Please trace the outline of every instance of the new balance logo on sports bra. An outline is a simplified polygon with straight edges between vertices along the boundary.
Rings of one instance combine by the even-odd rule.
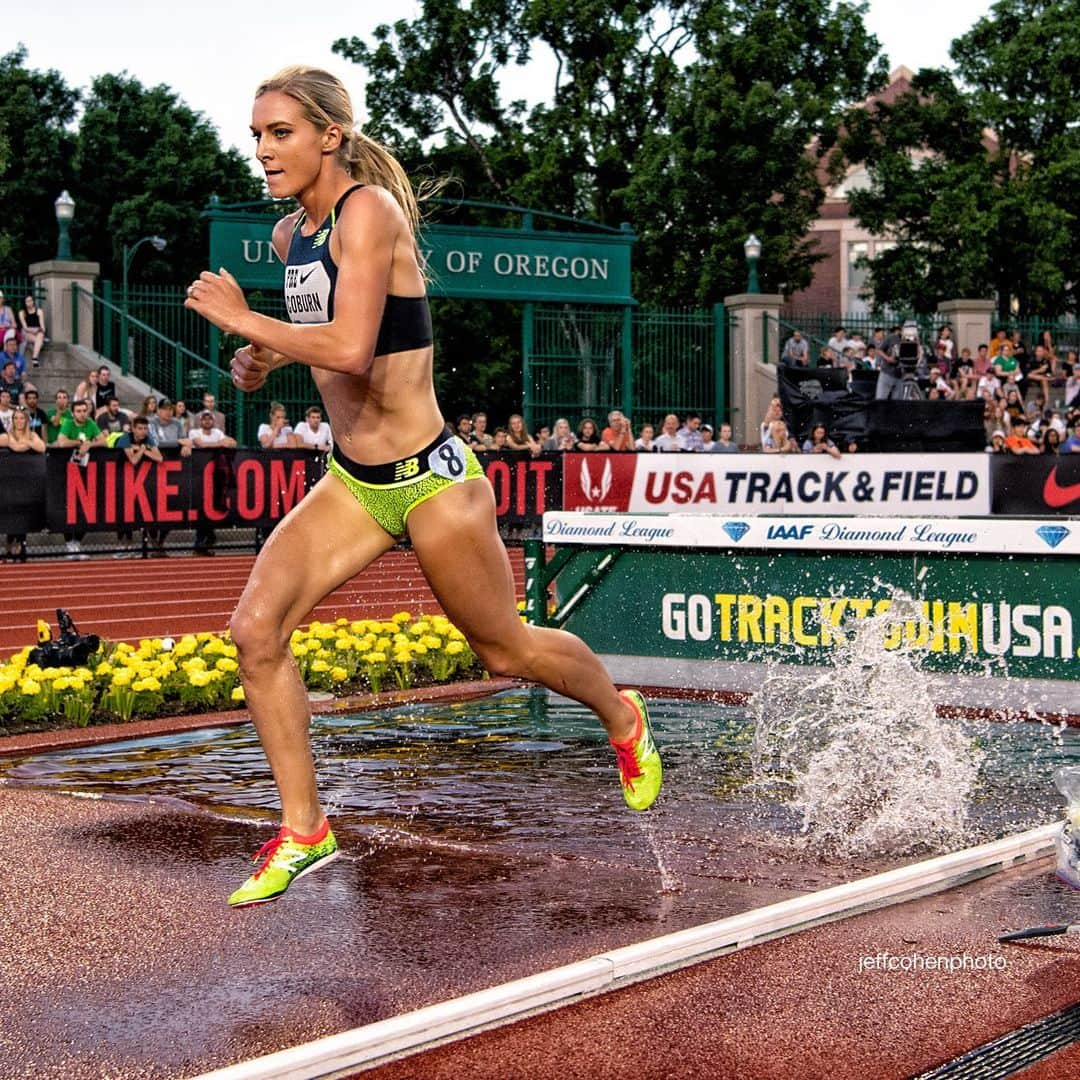
[[[299,323],[323,323],[329,321],[329,307],[332,284],[324,264],[320,259],[306,264],[288,265],[286,269],[284,291],[286,306],[291,321]]]

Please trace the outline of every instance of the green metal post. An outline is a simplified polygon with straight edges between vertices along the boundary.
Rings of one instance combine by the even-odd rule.
[[[217,397],[219,393],[219,366],[221,359],[220,353],[221,347],[221,333],[217,327],[211,324],[209,332],[209,354],[208,359],[210,363],[209,391]]]
[[[719,425],[726,421],[726,382],[727,376],[726,353],[726,310],[723,304],[716,302],[713,306],[713,350],[714,396],[714,423],[719,434]]]
[[[174,385],[173,398],[174,400],[187,397],[184,390],[184,360],[181,347],[178,342],[175,347],[174,362]]]
[[[533,393],[532,367],[531,362],[533,349],[534,319],[534,305],[530,302],[523,305],[523,331],[522,335],[523,349],[523,413],[526,430],[531,431],[533,422],[532,415],[536,404]],[[534,230],[534,214],[527,212],[521,215],[521,231],[530,232]]]
[[[532,415],[534,407],[532,359],[534,344],[534,311],[535,305],[531,302],[523,303],[522,328],[523,374],[523,411],[526,428],[531,431],[532,427]]]
[[[108,358],[112,358],[113,334],[113,315],[111,307],[113,301],[111,281],[105,280],[102,284],[102,294],[104,302],[100,315],[103,322],[102,331],[102,348],[104,356]]]
[[[622,310],[621,376],[622,386],[622,399],[621,406],[624,416],[634,418],[632,359],[633,361],[633,308],[629,305],[625,305]]]
[[[525,608],[524,613],[527,621],[534,625],[543,626],[547,625],[547,595],[544,571],[545,565],[545,546],[540,540],[531,539],[524,542],[525,592]]]

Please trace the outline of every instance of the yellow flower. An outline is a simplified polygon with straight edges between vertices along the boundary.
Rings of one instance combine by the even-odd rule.
[[[190,675],[193,671],[202,671],[206,669],[207,665],[205,660],[201,657],[193,657],[181,664],[181,668]]]
[[[387,658],[385,653],[380,651],[372,651],[361,658],[367,663],[372,664],[385,663]]]
[[[343,617],[339,617],[335,622],[335,625],[339,627],[346,626],[349,624],[349,620]]]
[[[27,696],[35,696],[40,692],[41,686],[35,679],[27,677],[20,681],[19,686],[22,693]]]
[[[134,681],[131,688],[136,692],[150,691],[155,692],[161,690],[161,684],[156,678],[150,677]]]
[[[337,638],[335,642],[335,648],[340,652],[347,652],[353,649],[355,645],[355,639],[350,636],[343,636]]]
[[[66,676],[59,676],[54,679],[52,684],[54,690],[58,691],[68,689],[71,685],[72,680]]]
[[[243,686],[237,686],[232,689],[230,697],[232,701],[241,702],[245,702],[245,692]]]
[[[188,678],[190,685],[198,687],[205,687],[211,682],[211,673],[204,670],[193,669],[188,672]]]
[[[396,663],[403,664],[411,663],[413,658],[411,652],[407,649],[397,650],[393,655],[393,658]]]
[[[320,673],[330,671],[330,664],[322,659],[315,659],[310,666],[311,671]]]
[[[442,647],[443,642],[439,637],[430,634],[422,637],[421,642],[430,650],[436,650]]]
[[[392,646],[392,638],[385,636],[377,638],[376,646],[379,651],[388,651]]]
[[[448,655],[455,656],[461,654],[464,650],[465,647],[463,642],[459,640],[453,640],[446,645],[445,651]]]
[[[111,685],[124,687],[130,685],[134,677],[134,673],[130,667],[125,667],[116,671],[113,675],[111,681]]]
[[[450,640],[463,642],[465,639],[465,635],[460,630],[455,627],[453,627],[448,631],[447,636]]]
[[[336,666],[330,670],[330,678],[335,682],[344,682],[348,677],[348,672],[344,667]]]
[[[410,627],[410,632],[415,636],[421,636],[427,633],[430,629],[430,624],[425,620],[419,620]]]
[[[113,666],[107,662],[102,662],[95,668],[95,674],[102,676],[111,675],[114,670]]]
[[[394,614],[391,618],[392,623],[403,624],[411,621],[412,617],[411,613],[407,611],[403,611]]]
[[[171,653],[175,657],[183,657],[192,655],[196,651],[198,643],[194,635],[185,635],[175,646]]]
[[[235,660],[228,657],[223,657],[214,664],[216,669],[223,672],[232,672],[237,670],[239,665]]]
[[[415,655],[426,655],[429,650],[422,642],[412,643],[411,650]]]

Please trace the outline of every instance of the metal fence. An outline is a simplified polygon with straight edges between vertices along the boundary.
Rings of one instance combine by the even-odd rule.
[[[129,288],[125,311],[123,290],[103,281],[96,299],[94,349],[120,366],[123,373],[135,375],[157,391],[187,404],[190,413],[200,406],[204,392],[214,393],[218,408],[228,416],[229,432],[243,445],[253,445],[258,426],[268,418],[270,403],[278,401],[286,406],[291,424],[299,424],[307,407],[319,400],[309,370],[302,365],[290,365],[271,374],[263,388],[251,394],[238,393],[229,378],[229,364],[233,351],[247,342],[213,332],[206,320],[184,307],[185,291],[182,286],[141,286]],[[246,297],[252,309],[276,318],[286,318],[282,295],[252,291]]]
[[[644,423],[659,424],[666,413],[698,413],[717,422],[727,417],[727,323],[723,306],[710,309],[594,308],[565,305],[535,305],[524,317],[524,415],[531,430],[565,416],[575,428],[582,417],[593,417],[602,428],[609,410],[619,408],[631,418],[635,431]]]

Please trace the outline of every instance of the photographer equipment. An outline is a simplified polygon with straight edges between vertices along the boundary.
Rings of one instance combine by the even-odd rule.
[[[924,400],[924,395],[918,383],[918,374],[924,358],[923,350],[919,338],[918,325],[912,320],[907,320],[902,327],[900,340],[896,347],[901,373],[902,383],[899,396],[901,400]]]
[[[51,639],[51,632],[47,624],[42,620],[38,620],[38,636],[39,644],[28,654],[28,663],[37,665],[43,668],[74,667],[85,664],[90,655],[97,651],[100,643],[98,636],[79,634],[68,612],[63,609],[56,609],[60,637],[55,640]]]

